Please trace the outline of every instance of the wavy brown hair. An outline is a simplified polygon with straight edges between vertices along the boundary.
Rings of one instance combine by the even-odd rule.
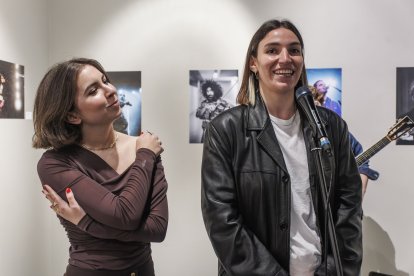
[[[81,141],[82,137],[80,125],[71,124],[67,121],[69,113],[75,111],[75,101],[77,93],[77,81],[79,72],[87,65],[91,65],[101,72],[109,79],[102,65],[96,60],[84,58],[75,58],[70,60],[55,64],[45,75],[41,81],[37,90],[34,105],[33,116],[34,130],[34,134],[31,145],[35,148],[42,148],[46,149],[51,148],[58,149]]]
[[[297,37],[299,41],[302,48],[302,56],[304,52],[304,45],[302,37],[300,33],[296,27],[290,21],[286,20],[280,20],[275,19],[264,22],[253,36],[250,42],[246,55],[244,69],[241,86],[239,92],[237,96],[237,103],[247,105],[249,104],[254,105],[255,103],[255,94],[259,89],[259,84],[258,80],[255,75],[250,69],[250,61],[251,57],[257,58],[257,52],[259,43],[263,40],[266,35],[273,30],[280,28],[284,28],[289,30],[293,32]],[[301,76],[296,86],[295,85],[295,90],[302,86],[307,85],[307,78],[305,64],[303,64]]]

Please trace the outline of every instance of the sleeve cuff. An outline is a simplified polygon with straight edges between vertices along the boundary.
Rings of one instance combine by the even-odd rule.
[[[154,160],[156,159],[156,155],[155,154],[152,150],[145,148],[141,148],[137,150],[136,157],[138,158],[140,156],[144,157],[146,159],[150,159]]]
[[[92,219],[89,215],[85,215],[79,222],[77,225],[78,228],[86,232],[89,225],[90,225],[93,220]]]
[[[368,167],[361,167],[363,166],[359,167],[359,173],[362,174],[366,175],[370,180],[377,180],[379,176],[379,172],[376,171]]]

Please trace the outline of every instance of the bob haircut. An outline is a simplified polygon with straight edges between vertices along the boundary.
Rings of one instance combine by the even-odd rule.
[[[211,80],[207,80],[202,84],[201,89],[202,94],[206,99],[207,97],[206,93],[208,88],[210,87],[214,93],[213,101],[215,101],[222,97],[223,93],[221,85],[216,82],[217,81]]]
[[[91,65],[104,74],[109,81],[109,79],[101,64],[96,60],[84,58],[75,58],[70,60],[55,64],[46,74],[41,81],[37,90],[35,100],[33,113],[34,133],[31,145],[35,148],[39,148],[50,149],[48,148],[58,149],[71,144],[78,143],[82,140],[82,137],[80,125],[72,124],[68,122],[68,117],[69,113],[75,111],[75,101],[77,93],[77,81],[80,71],[87,65]]]
[[[263,23],[253,36],[250,42],[247,52],[245,62],[244,69],[241,86],[239,92],[237,96],[237,103],[245,105],[255,105],[255,95],[259,89],[259,84],[258,80],[255,75],[250,69],[250,61],[251,57],[257,58],[257,52],[259,44],[269,32],[276,29],[283,28],[287,29],[293,32],[297,37],[300,43],[302,50],[302,56],[304,53],[304,45],[302,37],[297,28],[290,21],[286,20],[281,20],[273,19]],[[302,86],[307,85],[307,78],[305,64],[304,62],[301,75],[299,80],[295,87],[295,90]]]

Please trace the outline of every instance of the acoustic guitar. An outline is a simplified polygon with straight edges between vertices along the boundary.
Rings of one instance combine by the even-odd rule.
[[[386,146],[392,141],[397,139],[413,128],[414,128],[414,108],[411,111],[405,114],[402,118],[398,119],[396,124],[394,124],[388,132],[386,136],[385,136],[375,144],[365,151],[357,156],[356,159],[357,165],[358,167],[364,163],[377,153]]]

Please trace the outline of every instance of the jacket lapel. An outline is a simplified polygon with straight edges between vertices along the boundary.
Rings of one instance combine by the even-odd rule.
[[[254,106],[249,106],[248,111],[247,126],[247,130],[252,131],[258,132],[256,139],[263,149],[285,173],[288,173],[284,160],[282,152],[279,145],[265,105],[260,95],[260,93],[256,93],[256,102]]]
[[[272,125],[269,119],[269,123],[267,123],[263,131],[262,131],[258,134],[257,139],[258,143],[262,146],[263,150],[269,154],[274,161],[278,164],[278,166],[282,168],[285,173],[288,173],[285,162],[284,161],[283,155],[279,145]]]

